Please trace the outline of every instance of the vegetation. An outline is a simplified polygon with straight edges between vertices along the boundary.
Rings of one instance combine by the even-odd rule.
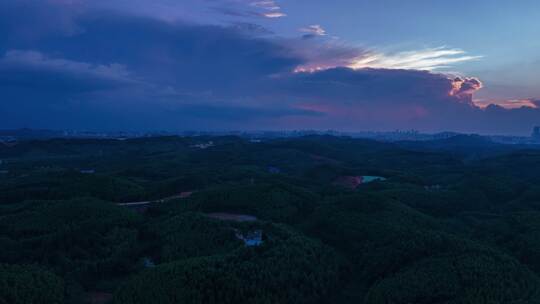
[[[270,225],[264,227],[268,234],[267,241],[260,247],[233,250],[225,254],[187,259],[161,265],[154,269],[142,273],[120,288],[115,298],[115,303],[263,303],[312,303],[328,296],[330,291],[335,290],[339,281],[340,262],[335,253],[318,242],[304,237],[283,227]]]
[[[527,147],[498,145],[479,137],[457,137],[446,141],[390,143],[325,136],[310,136],[298,138],[267,139],[256,143],[237,137],[171,137],[118,140],[65,140],[25,141],[13,146],[0,146],[0,244],[0,303],[87,303],[91,293],[111,294],[113,304],[158,303],[353,303],[377,304],[540,303],[540,151]],[[334,184],[341,176],[383,176],[386,180],[361,185],[352,189]],[[210,141],[215,145],[203,149],[195,145]]]
[[[63,280],[57,276],[49,272],[36,267],[0,264],[0,303],[5,304],[59,304],[64,303],[64,291]]]

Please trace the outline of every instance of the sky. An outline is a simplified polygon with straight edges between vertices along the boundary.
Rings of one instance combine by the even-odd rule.
[[[72,129],[97,131],[270,130],[297,130],[302,129],[356,131],[418,130],[424,132],[451,131],[469,133],[512,135],[529,135],[534,125],[540,125],[540,17],[540,4],[531,0],[510,1],[488,0],[464,1],[398,0],[97,0],[0,0],[0,128]]]

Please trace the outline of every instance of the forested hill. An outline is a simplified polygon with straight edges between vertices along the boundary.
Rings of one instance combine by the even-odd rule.
[[[404,142],[388,143],[344,137],[320,136],[252,140],[236,137],[177,137],[173,136],[121,140],[77,139],[56,139],[0,145],[0,303],[103,303],[124,304],[141,303],[350,303],[383,304],[540,303],[540,151],[530,147],[501,145],[475,137],[459,137],[429,142]]]
[[[423,141],[403,141],[397,142],[398,146],[405,149],[423,151],[431,151],[451,153],[460,157],[470,159],[475,159],[503,155],[515,151],[531,149],[540,149],[540,145],[514,144],[503,144],[494,142],[488,137],[477,135],[457,135],[448,138],[435,140]]]

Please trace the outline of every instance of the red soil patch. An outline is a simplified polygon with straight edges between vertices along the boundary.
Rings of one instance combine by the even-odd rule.
[[[361,183],[362,185],[363,180],[361,176],[341,176],[332,184],[336,185],[341,186],[351,189],[356,189]]]

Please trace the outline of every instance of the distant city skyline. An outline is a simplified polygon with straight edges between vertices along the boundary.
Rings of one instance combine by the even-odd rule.
[[[540,145],[540,126],[533,127],[532,134],[523,136],[466,134],[453,132],[423,133],[416,130],[396,130],[387,132],[373,131],[346,132],[333,130],[300,130],[280,131],[262,130],[244,131],[240,130],[222,131],[200,131],[195,130],[185,131],[99,131],[77,130],[42,130],[28,129],[0,130],[0,144],[15,145],[20,141],[27,141],[57,139],[85,139],[124,140],[137,138],[162,137],[178,136],[182,137],[201,138],[225,136],[233,136],[246,139],[251,143],[260,143],[264,140],[280,138],[294,138],[308,136],[328,136],[358,138],[387,142],[406,142],[447,140],[460,142],[464,144],[468,143],[487,144],[491,143],[502,144],[536,146]],[[204,149],[214,146],[213,141],[207,141],[193,146]]]
[[[474,2],[457,0],[450,3],[425,0],[404,1],[392,0],[373,1],[273,0],[120,0],[100,1],[78,0],[19,0],[0,2],[0,128],[82,129],[98,131],[125,130],[292,130],[298,129],[333,130],[348,132],[411,129],[433,133],[446,131],[468,133],[530,136],[534,126],[540,125],[540,25],[540,4],[531,0],[515,2],[479,0]]]

